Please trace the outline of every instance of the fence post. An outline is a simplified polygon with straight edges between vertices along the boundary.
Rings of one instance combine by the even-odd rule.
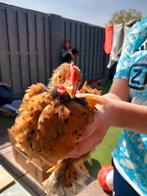
[[[51,15],[51,59],[52,69],[53,69],[59,65],[60,61],[60,50],[63,44],[64,40],[64,19],[60,16],[52,14]]]

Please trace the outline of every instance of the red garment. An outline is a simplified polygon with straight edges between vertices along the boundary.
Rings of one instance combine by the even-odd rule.
[[[113,34],[113,28],[114,30],[113,25],[108,25],[110,26],[106,26],[105,29],[105,39],[104,46],[104,50],[106,54],[110,54],[112,49]]]

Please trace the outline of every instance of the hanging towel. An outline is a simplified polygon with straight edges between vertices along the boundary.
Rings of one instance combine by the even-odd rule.
[[[107,25],[109,26],[105,26],[105,39],[104,46],[104,50],[106,54],[110,54],[112,49],[113,34],[113,25]]]
[[[124,34],[123,43],[125,39],[127,34],[128,34],[128,33],[130,29],[137,21],[135,18],[134,20],[132,20],[124,24]]]
[[[109,62],[107,66],[107,68],[111,68],[113,64],[119,60],[121,54],[123,42],[124,31],[123,28],[124,30],[124,25],[122,24],[115,24],[114,27],[113,39],[112,50],[110,56]]]

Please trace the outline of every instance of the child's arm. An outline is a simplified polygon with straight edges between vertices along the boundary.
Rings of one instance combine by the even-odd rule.
[[[109,110],[110,110],[114,120],[111,123],[112,126],[120,127],[125,128],[131,129],[131,130],[143,133],[147,133],[147,106],[143,106],[125,102],[119,101],[116,100],[117,98],[119,100],[128,101],[129,95],[129,93],[128,80],[124,79],[117,79],[116,81],[115,79],[110,89],[109,93],[104,95],[103,97],[106,98],[111,98],[110,103],[111,101],[111,105],[108,106],[110,107]],[[115,101],[113,100],[112,99],[115,99],[115,100]]]
[[[109,93],[105,94],[104,97],[110,98],[123,100],[124,101],[128,101],[129,95],[129,93],[128,80],[124,79],[115,79],[113,82],[113,83],[109,91]]]
[[[119,100],[110,99],[104,101],[108,103],[105,103],[104,109],[104,113],[107,112],[109,113],[111,121],[110,124],[112,126],[118,127],[127,128],[136,132],[143,133],[147,133],[147,106],[144,106],[136,104],[126,102]]]
[[[96,145],[102,141],[109,127],[113,126],[118,127],[127,128],[134,131],[139,133],[143,133],[147,134],[147,106],[138,105],[119,100],[101,97],[97,98],[103,102],[103,104],[102,105],[98,105],[95,107],[99,110],[95,112],[93,122],[86,126],[83,131],[84,134],[81,137],[79,141],[77,141],[77,145],[75,149],[71,152],[69,156],[72,157],[78,157],[94,149]]]
[[[99,100],[104,103],[101,105],[97,105],[96,108],[98,109],[95,113],[94,117],[93,122],[86,126],[83,131],[84,133],[80,139],[79,144],[77,144],[77,146],[70,155],[72,157],[78,157],[92,150],[96,145],[102,141],[109,127],[113,126],[118,127],[127,128],[139,133],[147,133],[147,106],[144,106],[126,102],[121,100],[128,100],[129,94],[128,84],[127,80],[119,79],[113,81],[113,83],[109,93],[101,97],[102,96],[97,96]],[[94,97],[97,95],[93,95]],[[78,95],[81,96],[83,95]]]

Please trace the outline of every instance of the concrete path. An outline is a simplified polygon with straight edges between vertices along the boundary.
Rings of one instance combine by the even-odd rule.
[[[87,188],[82,191],[78,194],[76,195],[79,196],[108,196],[108,194],[106,194],[98,184],[96,180],[94,181],[87,186]]]

